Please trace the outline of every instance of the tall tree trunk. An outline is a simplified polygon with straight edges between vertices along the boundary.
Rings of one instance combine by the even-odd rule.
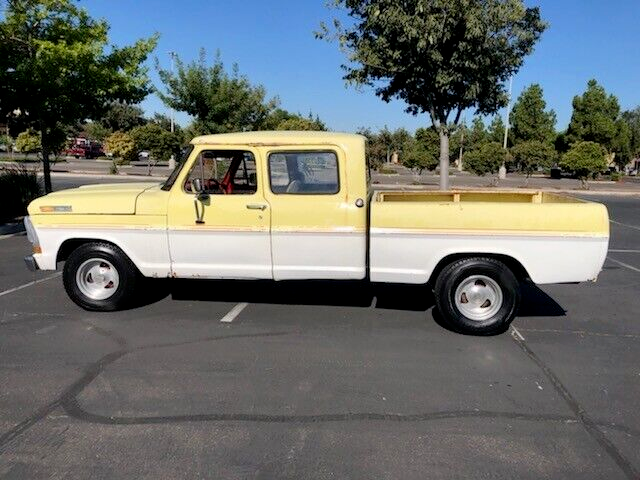
[[[440,149],[440,175],[439,186],[440,190],[449,190],[450,186],[449,185],[449,132],[442,128],[439,129]]]
[[[48,137],[46,133],[46,128],[43,122],[40,122],[41,132],[42,161],[43,163],[44,185],[45,193],[51,193],[52,189],[50,169],[49,154]]]

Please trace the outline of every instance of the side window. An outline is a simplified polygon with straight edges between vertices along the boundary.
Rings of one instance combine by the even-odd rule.
[[[184,190],[189,193],[193,193],[192,181],[197,178],[202,180],[205,192],[209,194],[254,194],[257,190],[257,175],[255,158],[251,152],[245,151],[215,150],[205,150],[199,154],[190,170],[184,185]]]
[[[280,194],[335,194],[340,190],[339,181],[337,155],[333,152],[322,151],[314,152],[304,151],[306,152],[280,152],[270,154],[268,160],[271,189],[273,193]]]

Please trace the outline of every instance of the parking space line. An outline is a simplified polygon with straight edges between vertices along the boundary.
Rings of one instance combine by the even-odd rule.
[[[640,250],[636,249],[609,249],[608,252],[617,253],[640,253]]]
[[[607,259],[612,261],[620,265],[636,272],[640,273],[640,268],[635,267],[625,263],[617,260],[610,257],[607,257]]]
[[[249,304],[245,302],[241,302],[243,303],[239,303],[232,308],[220,321],[222,323],[231,323]]]
[[[635,229],[636,230],[640,230],[640,227],[632,225],[627,224],[610,219],[610,222],[617,225],[622,226],[629,228]]]
[[[46,281],[60,276],[62,272],[56,272],[58,273],[24,284],[16,287],[0,292],[0,297],[23,289]]]

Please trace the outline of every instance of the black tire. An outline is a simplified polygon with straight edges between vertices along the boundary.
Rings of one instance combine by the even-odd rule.
[[[82,245],[73,251],[66,260],[63,271],[63,284],[68,295],[74,303],[87,310],[94,311],[110,311],[119,310],[131,306],[141,279],[141,276],[137,269],[127,256],[116,246],[105,243],[88,243]],[[78,282],[78,271],[85,263],[95,259],[98,263],[102,259],[106,262],[101,264],[110,274],[112,266],[117,273],[117,280],[112,285],[113,291],[106,292],[109,288],[108,284],[103,288],[107,298],[93,298],[84,293]]]
[[[520,283],[514,274],[504,263],[492,258],[476,257],[470,257],[453,262],[445,267],[439,274],[436,280],[434,289],[436,305],[442,319],[452,329],[461,333],[477,335],[491,335],[501,333],[505,331],[517,313],[520,302]],[[476,315],[480,318],[473,318],[474,313],[465,314],[461,309],[465,304],[476,302],[471,308],[476,310]],[[470,291],[470,296],[475,295],[473,288],[479,288],[478,299],[468,300],[465,289]],[[481,305],[477,305],[486,291],[490,292],[487,298]],[[495,306],[491,304],[490,297],[495,299]],[[495,293],[496,284],[499,289],[499,293]],[[458,294],[461,298],[456,300]],[[501,294],[502,300],[498,301]]]

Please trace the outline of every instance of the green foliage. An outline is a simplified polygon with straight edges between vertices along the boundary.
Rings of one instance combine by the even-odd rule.
[[[176,73],[156,67],[167,92],[158,94],[167,106],[187,113],[195,118],[193,129],[202,134],[254,130],[258,130],[277,106],[277,99],[265,100],[266,92],[263,86],[253,86],[246,76],[240,74],[237,65],[233,66],[230,74],[226,69],[218,53],[212,66],[207,66],[205,51],[201,50],[199,60],[186,65],[176,57]]]
[[[367,138],[367,159],[368,163],[371,168],[378,169],[386,162],[391,161],[392,153],[397,153],[401,162],[403,158],[403,153],[410,145],[413,140],[413,138],[409,132],[401,128],[391,132],[386,126],[376,134],[369,129],[361,129],[357,132]]]
[[[632,143],[633,133],[630,125],[623,119],[619,119],[616,123],[617,130],[611,147],[614,157],[614,161],[619,170],[623,171],[626,166],[632,159]]]
[[[640,107],[636,107],[635,109],[623,112],[622,115],[622,120],[628,125],[631,137],[629,146],[631,155],[634,159],[640,157]]]
[[[489,142],[476,149],[466,152],[464,156],[464,162],[465,168],[478,175],[483,176],[487,174],[493,174],[497,173],[502,163],[506,161],[506,152],[500,143],[494,142]]]
[[[112,133],[111,130],[105,127],[101,123],[97,122],[87,122],[83,127],[83,133],[87,139],[102,142]]]
[[[145,150],[150,152],[151,156],[157,160],[167,161],[173,155],[178,158],[182,144],[182,135],[179,133],[172,133],[162,128],[159,124],[154,123],[150,123],[145,125],[136,127],[131,130],[129,134],[135,143],[135,149],[136,153]]]
[[[495,115],[490,126],[488,130],[488,141],[493,142],[499,143],[502,145],[504,141],[505,127],[504,121],[500,115]]]
[[[111,132],[118,131],[128,131],[137,126],[145,125],[146,121],[143,115],[143,111],[138,105],[131,105],[120,101],[108,102],[106,109],[102,115],[98,120],[98,123]]]
[[[453,126],[457,125],[462,111],[473,108],[482,114],[491,114],[506,104],[505,81],[519,69],[546,27],[537,8],[527,8],[521,0],[415,0],[399,2],[395,0],[334,0],[335,5],[343,8],[351,18],[345,25],[338,19],[334,19],[335,32],[323,25],[317,37],[338,40],[349,60],[344,78],[349,82],[374,87],[377,95],[385,101],[397,98],[407,103],[407,111],[413,114],[426,113],[430,115],[433,126],[444,136],[448,136]],[[449,165],[441,165],[445,185]],[[442,160],[448,159],[449,152],[442,153]]]
[[[621,174],[618,172],[612,172],[610,176],[611,181],[617,182],[618,181],[621,179]]]
[[[529,176],[539,168],[547,168],[551,167],[556,157],[555,149],[548,143],[534,140],[520,142],[511,149],[511,154],[515,163],[522,172]]]
[[[117,131],[105,139],[105,151],[111,153],[116,158],[120,159],[121,163],[128,163],[137,160],[137,156],[138,152],[134,138],[128,133]]]
[[[77,7],[72,0],[13,0],[6,3],[0,27],[0,116],[12,115],[11,123],[40,130],[45,178],[45,190],[50,192],[49,154],[59,140],[63,125],[70,125],[87,118],[98,119],[109,103],[114,100],[140,102],[150,91],[146,68],[141,66],[156,44],[156,37],[139,41],[132,45],[119,48],[109,46],[107,22],[90,17],[84,9]]]
[[[12,138],[8,135],[0,135],[0,147],[2,147],[2,150],[9,151],[10,151],[14,143]]]
[[[416,140],[410,145],[404,153],[402,158],[402,162],[404,166],[421,175],[424,170],[434,170],[437,166],[439,162],[437,151],[434,152],[433,147],[427,142]]]
[[[482,120],[480,117],[477,116],[473,118],[472,124],[467,136],[467,140],[465,142],[468,150],[474,149],[478,149],[488,141],[488,133]]]
[[[307,131],[325,131],[326,127],[320,119],[316,117],[315,119],[311,117],[307,118],[297,115],[295,115],[282,121],[276,125],[275,130]]]
[[[16,139],[15,147],[19,152],[28,154],[31,153],[37,153],[41,152],[41,140],[40,133],[32,129],[28,129],[18,135]]]
[[[33,199],[41,195],[42,189],[35,170],[31,171],[22,167],[3,170],[0,174],[0,223],[6,222],[27,214],[26,208]]]
[[[567,132],[567,139],[570,144],[581,141],[593,142],[598,143],[610,151],[619,129],[617,122],[620,112],[619,102],[615,96],[607,94],[604,88],[598,84],[596,80],[589,80],[587,89],[582,96],[573,97],[573,112]]]
[[[510,116],[511,132],[514,143],[534,141],[548,143],[553,142],[556,135],[555,129],[556,119],[556,113],[552,110],[547,111],[542,89],[540,85],[536,84],[532,84],[521,93],[514,105]]]
[[[560,167],[565,170],[573,172],[582,183],[583,187],[587,188],[587,179],[593,175],[603,171],[607,168],[607,163],[605,157],[605,149],[598,143],[587,141],[581,141],[573,144],[567,153],[562,156],[560,162]]]

